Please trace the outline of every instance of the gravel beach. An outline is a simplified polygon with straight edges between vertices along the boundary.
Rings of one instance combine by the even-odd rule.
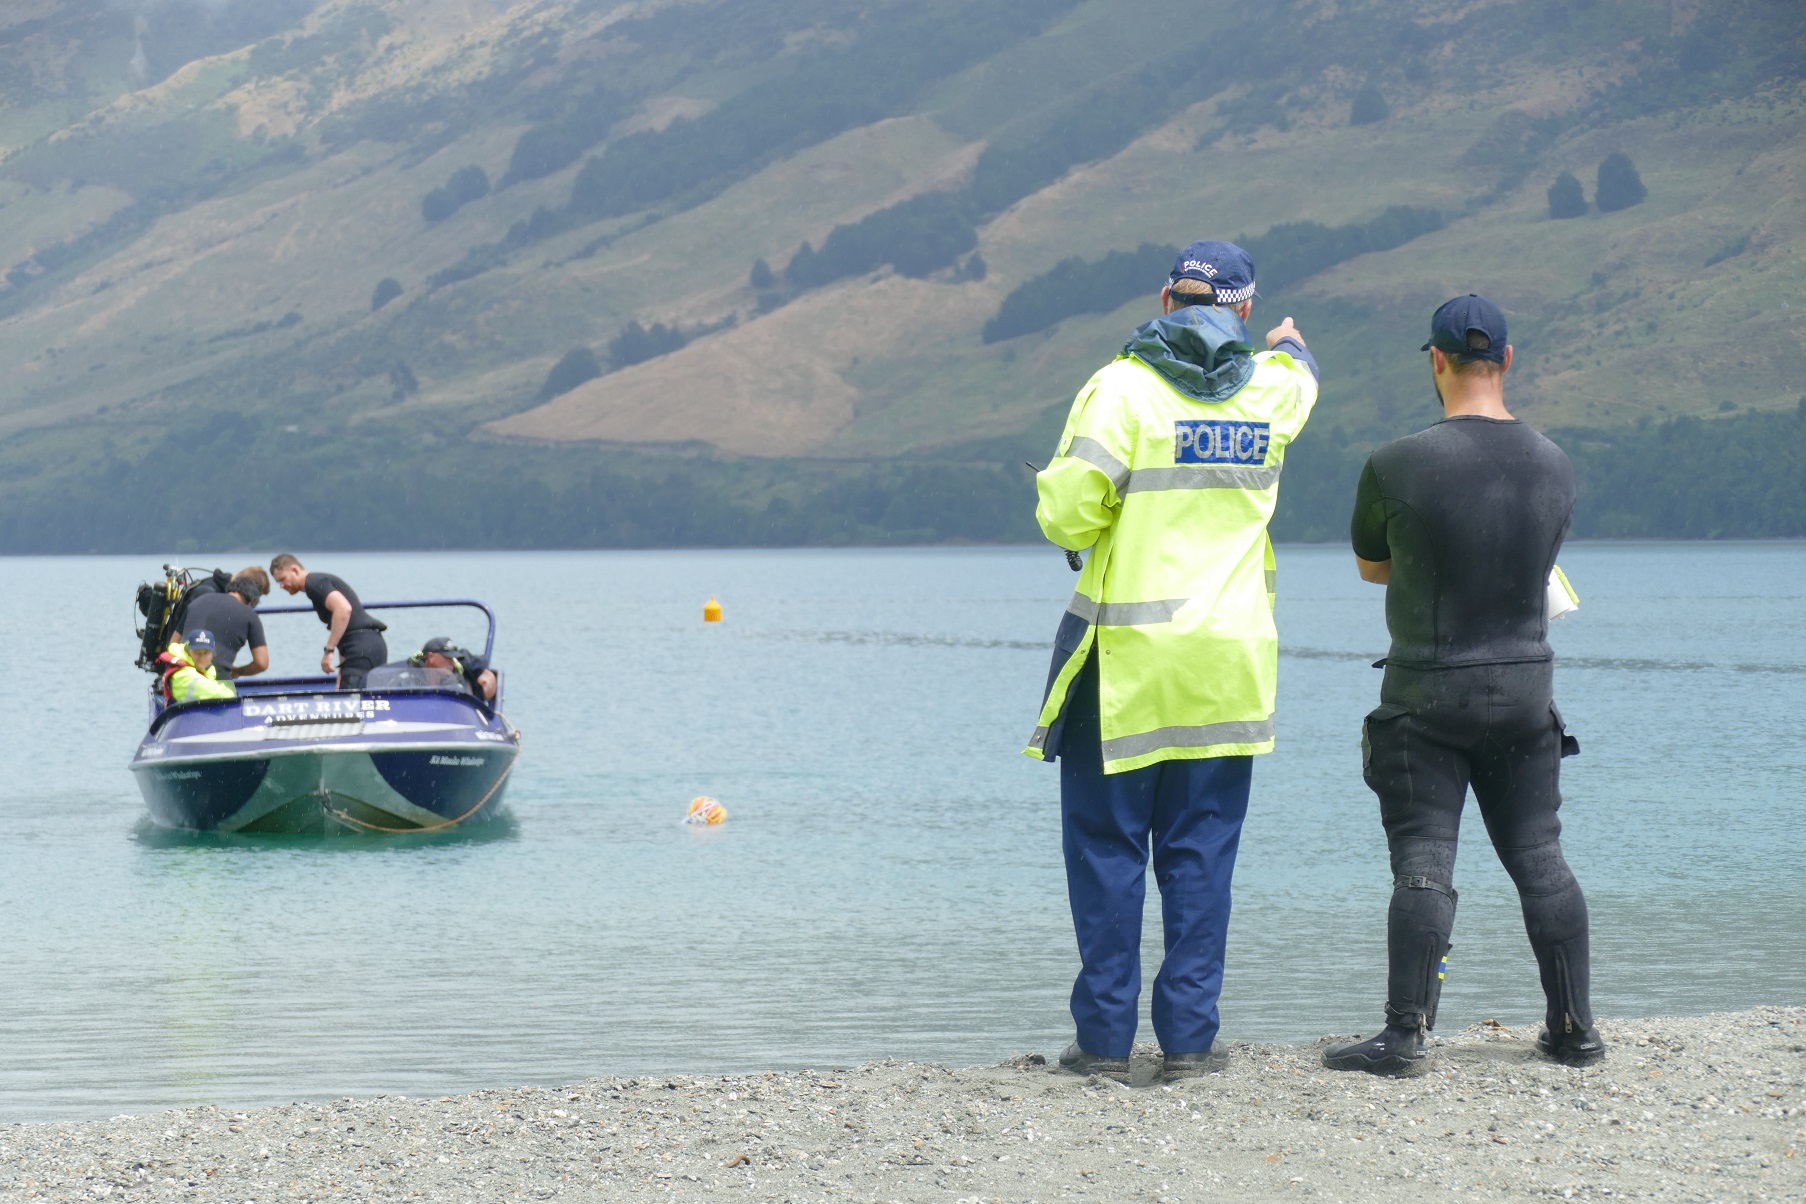
[[[843,1071],[592,1079],[569,1087],[495,1090],[433,1100],[384,1097],[233,1111],[209,1107],[84,1123],[6,1126],[0,1133],[0,1197],[10,1200],[386,1201],[645,1200],[1053,1201],[1180,1201],[1520,1199],[1806,1201],[1806,1009],[1796,1006],[1698,1018],[1602,1021],[1612,1052],[1603,1067],[1573,1071],[1538,1057],[1531,1032],[1486,1024],[1435,1039],[1433,1071],[1418,1079],[1386,1080],[1322,1070],[1321,1046],[1234,1045],[1228,1071],[1177,1086],[1150,1085],[1155,1054],[1138,1055],[1135,1086],[1052,1073],[1040,1054],[972,1070],[890,1061]]]

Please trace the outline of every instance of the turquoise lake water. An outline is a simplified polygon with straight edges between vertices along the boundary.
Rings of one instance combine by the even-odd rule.
[[[417,1095],[632,1072],[735,1072],[900,1058],[972,1065],[1064,1046],[1074,954],[1059,854],[1056,769],[1022,758],[1072,574],[1052,549],[315,555],[309,565],[345,575],[367,600],[476,595],[497,609],[509,715],[526,737],[509,793],[513,821],[484,838],[263,840],[180,836],[151,827],[126,764],[144,728],[146,675],[132,667],[131,594],[160,558],[0,559],[0,613],[20,654],[50,630],[71,647],[39,668],[16,664],[0,819],[0,907],[6,935],[0,990],[0,1121],[100,1116],[201,1102],[239,1105],[373,1093]],[[1562,557],[1584,607],[1555,625],[1558,700],[1585,752],[1564,765],[1566,848],[1593,908],[1596,1006],[1602,1015],[1690,1014],[1806,999],[1806,544],[1572,545]],[[1376,700],[1385,641],[1381,590],[1359,583],[1342,548],[1281,549],[1279,752],[1258,760],[1237,885],[1223,1012],[1226,1039],[1302,1040],[1372,1029],[1383,1001],[1387,861],[1374,801],[1359,780],[1358,724]],[[1513,896],[1470,806],[1444,1028],[1540,1018],[1540,993]],[[271,621],[278,669],[317,657],[319,624],[304,616]],[[684,827],[689,799],[714,795],[731,813],[720,829]],[[437,633],[398,622],[392,650]],[[699,621],[711,592],[727,609],[719,628]],[[1149,979],[1159,943],[1157,920],[1147,927]]]

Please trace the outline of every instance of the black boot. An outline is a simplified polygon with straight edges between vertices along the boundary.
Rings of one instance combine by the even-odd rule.
[[[1404,1024],[1414,1017],[1400,1017],[1392,1021],[1375,1037],[1362,1041],[1333,1045],[1324,1052],[1323,1065],[1332,1070],[1362,1071],[1380,1076],[1407,1077],[1423,1074],[1429,1069],[1429,1059],[1421,1027],[1418,1023]]]
[[[1562,1063],[1578,1067],[1596,1064],[1606,1057],[1606,1047],[1593,1023],[1590,1011],[1590,962],[1587,936],[1576,938],[1537,950],[1547,1003],[1546,1022],[1535,1043],[1540,1051]]]
[[[1229,1058],[1228,1051],[1219,1045],[1214,1045],[1210,1050],[1196,1053],[1164,1053],[1160,1079],[1166,1082],[1221,1072],[1227,1068]]]
[[[1130,1080],[1130,1060],[1126,1057],[1115,1058],[1096,1055],[1086,1052],[1075,1039],[1058,1058],[1059,1067],[1066,1072],[1084,1076],[1097,1075],[1126,1083]]]
[[[1535,1043],[1540,1051],[1558,1061],[1570,1066],[1583,1067],[1605,1060],[1607,1048],[1596,1028],[1589,1025],[1569,1031],[1558,1030],[1553,1033],[1546,1025],[1539,1033]]]

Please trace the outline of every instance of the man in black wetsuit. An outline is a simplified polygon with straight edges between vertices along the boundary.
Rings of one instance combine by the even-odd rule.
[[[183,620],[184,634],[205,630],[212,633],[216,646],[214,663],[234,679],[255,675],[269,669],[270,657],[261,620],[254,609],[264,594],[259,583],[245,572],[231,579],[226,591],[201,594],[189,603]],[[238,651],[248,645],[252,659],[245,665],[233,667]]]
[[[1373,452],[1360,479],[1350,534],[1362,578],[1387,585],[1386,612],[1391,641],[1378,707],[1366,717],[1362,741],[1364,779],[1378,797],[1395,879],[1388,919],[1389,974],[1385,1029],[1372,1039],[1331,1047],[1323,1058],[1327,1067],[1400,1076],[1428,1069],[1424,1033],[1433,1026],[1456,905],[1453,872],[1460,818],[1470,782],[1493,845],[1516,886],[1545,993],[1547,1027],[1537,1040],[1544,1054],[1581,1066],[1605,1057],[1589,1006],[1588,912],[1582,892],[1560,850],[1559,758],[1578,751],[1552,699],[1553,653],[1547,641],[1547,581],[1569,524],[1576,489],[1571,463],[1555,444],[1511,416],[1504,406],[1503,379],[1513,359],[1503,314],[1486,299],[1469,294],[1437,309],[1429,345],[1433,380],[1447,417],[1427,430],[1385,445]]]
[[[284,553],[271,560],[270,571],[276,583],[291,595],[305,593],[319,618],[329,627],[320,666],[323,673],[333,674],[332,655],[339,653],[338,689],[362,689],[369,670],[387,661],[386,642],[381,634],[387,627],[365,611],[355,591],[340,578],[330,573],[308,572],[295,556]]]

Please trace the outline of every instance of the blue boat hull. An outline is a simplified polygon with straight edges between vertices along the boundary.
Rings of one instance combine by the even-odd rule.
[[[253,696],[174,708],[158,715],[131,766],[153,820],[164,826],[188,830],[257,833],[304,833],[346,829],[369,832],[424,832],[484,822],[500,816],[507,781],[519,752],[519,734],[501,716],[467,696],[451,692],[360,692]]]

